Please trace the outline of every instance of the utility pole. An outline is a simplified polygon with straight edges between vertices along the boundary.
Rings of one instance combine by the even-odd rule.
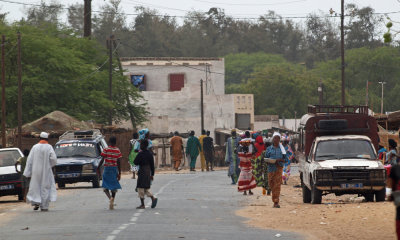
[[[21,35],[19,31],[17,34],[17,42],[18,50],[17,48],[18,54],[17,58],[18,72],[18,112],[18,131],[17,144],[18,148],[22,149],[22,74],[21,55]]]
[[[112,101],[112,57],[113,41],[114,37],[112,34],[109,39],[107,41],[107,45],[109,52],[109,99],[111,103]],[[108,122],[110,127],[112,124],[112,107],[109,111],[109,120]]]
[[[381,97],[381,115],[383,115],[383,110],[384,96],[384,84],[386,84],[386,82],[382,81],[383,82],[379,82],[377,83],[381,84],[382,88]]]
[[[200,82],[201,90],[201,132],[204,128],[204,111],[203,96],[203,81],[201,78]]]
[[[1,55],[1,57],[2,81],[2,119],[1,123],[2,127],[2,147],[6,147],[6,106],[5,89],[6,85],[5,80],[5,35],[2,35]]]
[[[206,81],[205,79],[206,83],[205,82],[206,87],[206,94],[208,94],[209,93],[208,88],[209,90],[208,85],[208,71],[207,62],[205,65]]]
[[[341,0],[341,75],[342,85],[341,94],[342,94],[341,99],[341,103],[344,107],[345,103],[345,64],[344,45],[344,0]]]
[[[366,106],[370,105],[369,104],[369,82],[367,79],[366,86]]]
[[[86,37],[90,38],[91,36],[91,1],[93,0],[84,0],[84,37]]]
[[[319,105],[323,105],[323,89],[322,80],[320,80],[319,83],[318,91],[319,95]]]

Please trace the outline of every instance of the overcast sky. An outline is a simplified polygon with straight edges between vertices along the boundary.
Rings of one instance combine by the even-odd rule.
[[[156,9],[162,14],[182,16],[189,11],[195,10],[200,11],[206,11],[212,7],[216,7],[224,9],[226,14],[234,17],[243,18],[253,18],[266,13],[271,10],[285,17],[306,16],[310,13],[322,11],[324,13],[328,14],[331,7],[335,12],[340,12],[340,0],[150,0],[120,0],[124,13],[135,13],[134,7],[140,5]],[[400,21],[400,4],[400,0],[345,0],[345,3],[354,3],[362,7],[369,6],[375,9],[375,11],[381,13],[399,11],[399,13],[389,14],[394,19]],[[19,20],[24,14],[24,5],[21,4],[11,3],[13,1],[28,4],[38,4],[41,0],[4,0],[0,0],[1,11],[9,12],[8,21]],[[105,4],[106,0],[92,0],[92,6],[93,10],[99,10],[101,5]],[[58,0],[58,2],[67,5],[75,3],[83,3],[85,0]],[[45,0],[46,3],[50,3],[52,0]]]

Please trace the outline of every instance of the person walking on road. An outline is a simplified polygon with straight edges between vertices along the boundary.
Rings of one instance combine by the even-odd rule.
[[[245,138],[240,140],[239,144],[240,146],[238,156],[239,154],[240,161],[239,166],[241,171],[239,176],[238,183],[238,191],[241,192],[245,195],[247,195],[247,191],[249,191],[249,195],[253,195],[252,189],[254,189],[257,185],[256,181],[252,173],[252,161],[255,152],[254,141],[250,136],[250,132],[246,130],[245,134]]]
[[[148,149],[148,144],[149,144],[147,140],[142,140],[140,144],[140,148],[141,150],[134,161],[135,165],[139,166],[137,185],[136,189],[137,189],[138,193],[141,203],[142,204],[136,208],[139,209],[145,209],[144,198],[146,196],[152,198],[152,203],[151,208],[155,208],[157,204],[158,199],[154,197],[150,191],[151,183],[154,179],[155,168],[154,167],[154,158],[152,153]]]
[[[48,142],[49,133],[44,132],[40,132],[40,139],[39,143],[34,145],[31,150],[29,154],[23,176],[30,178],[29,190],[27,196],[27,200],[34,206],[34,210],[38,210],[39,208],[43,211],[48,211],[50,201],[56,201],[57,197],[57,194],[53,172],[52,168],[57,164],[57,158],[53,148]]]
[[[389,196],[388,200],[390,201],[394,201],[394,194],[392,193],[396,192],[400,191],[400,165],[396,164],[397,165],[392,166],[389,176],[390,182],[391,182],[391,186],[392,194]],[[396,206],[396,221],[395,225],[397,237],[398,240],[400,240],[400,206]]]
[[[237,137],[236,131],[234,128],[231,132],[231,137],[229,137],[226,143],[226,149],[225,162],[230,165],[229,166],[228,173],[228,177],[230,177],[232,181],[232,183],[234,186],[237,182],[240,173],[239,162],[239,158],[238,154],[237,149],[240,139],[241,138]]]
[[[264,141],[261,135],[258,135],[255,140],[255,144],[254,145],[257,150],[253,163],[252,162],[253,168],[253,174],[256,180],[258,186],[263,188],[263,194],[264,196],[268,190],[269,192],[268,182],[268,178],[267,165],[264,160],[264,157],[266,148],[264,142]]]
[[[283,145],[285,149],[286,153],[287,160],[284,165],[283,170],[282,176],[283,184],[286,185],[287,185],[287,181],[289,180],[291,172],[291,162],[292,162],[294,158],[294,154],[291,147],[290,146],[289,141],[290,143],[290,139],[287,135],[283,140]]]
[[[112,210],[114,209],[114,203],[117,191],[122,188],[119,182],[121,175],[121,164],[120,159],[123,157],[119,149],[116,145],[117,140],[115,136],[111,136],[109,140],[109,146],[103,150],[101,154],[102,158],[97,169],[98,174],[100,174],[100,167],[104,164],[102,187],[103,187],[105,193],[109,200],[109,209]],[[111,195],[110,193],[111,190]]]
[[[204,153],[203,148],[204,150],[203,144],[203,140],[207,135],[206,136],[206,132],[203,128],[202,133],[199,137],[199,141],[201,146],[202,151],[201,149],[200,153],[201,167],[201,171],[204,171],[206,167],[206,162]]]
[[[393,139],[389,139],[388,141],[389,145],[389,150],[386,154],[386,160],[385,164],[389,164],[393,166],[397,164],[397,157],[398,157],[396,149],[397,147],[397,143]]]
[[[272,192],[272,200],[274,204],[273,207],[276,208],[280,208],[279,201],[281,189],[282,179],[283,166],[287,161],[286,156],[286,152],[282,144],[280,144],[281,135],[277,132],[275,132],[272,138],[273,144],[266,149],[265,158],[276,159],[276,163],[268,163],[268,176],[269,186]]]
[[[184,150],[182,137],[179,136],[179,132],[177,131],[175,131],[174,135],[171,139],[170,141],[171,145],[171,151],[173,159],[174,165],[174,169],[177,171],[181,170],[180,169],[180,165],[184,154]]]
[[[21,173],[23,174],[26,167],[26,164],[28,156],[30,151],[27,149],[26,148],[23,152],[24,157],[19,158],[15,164],[15,168],[16,172]],[[22,189],[25,203],[27,201],[26,197],[29,189],[29,179],[23,175],[22,176]],[[16,167],[20,164],[20,168]]]
[[[130,147],[129,162],[131,166],[132,175],[133,173],[132,179],[135,179],[135,174],[136,174],[138,170],[137,166],[134,165],[134,160],[136,157],[138,153],[138,150],[135,149],[135,146],[138,141],[139,136],[137,132],[134,132],[133,135],[133,139],[130,140]]]
[[[214,146],[213,139],[214,138],[210,137],[210,131],[207,131],[207,135],[203,140],[203,150],[206,162],[206,170],[209,171],[209,170],[214,171],[213,168],[215,151]]]
[[[193,131],[191,131],[188,139],[186,149],[186,153],[191,160],[190,163],[190,171],[196,171],[195,169],[196,165],[196,161],[199,154],[202,149],[201,145],[197,137],[195,137],[195,132]]]

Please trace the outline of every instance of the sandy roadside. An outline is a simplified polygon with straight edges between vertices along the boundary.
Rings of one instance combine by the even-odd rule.
[[[282,186],[281,209],[273,209],[272,206],[271,196],[261,196],[261,189],[257,188],[254,196],[244,196],[242,204],[248,206],[236,212],[237,214],[248,219],[246,223],[254,227],[286,231],[297,232],[303,235],[308,239],[340,240],[345,239],[395,239],[395,208],[391,202],[375,203],[360,203],[352,202],[349,198],[354,196],[347,195],[338,197],[332,194],[323,197],[323,204],[319,205],[306,204],[302,203],[302,189],[293,187],[300,184],[299,176],[292,176],[288,184]]]

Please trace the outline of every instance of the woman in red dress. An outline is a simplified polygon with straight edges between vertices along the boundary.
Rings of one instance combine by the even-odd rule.
[[[245,136],[246,134],[246,138],[242,139],[239,143],[240,147],[240,149],[238,153],[240,160],[239,166],[241,170],[238,182],[238,191],[240,192],[244,192],[244,195],[247,195],[247,191],[249,191],[249,195],[253,195],[253,193],[250,189],[254,189],[257,185],[254,177],[252,173],[252,167],[251,160],[254,156],[254,152],[255,148],[254,145],[253,140],[250,136],[250,132],[246,131]]]

